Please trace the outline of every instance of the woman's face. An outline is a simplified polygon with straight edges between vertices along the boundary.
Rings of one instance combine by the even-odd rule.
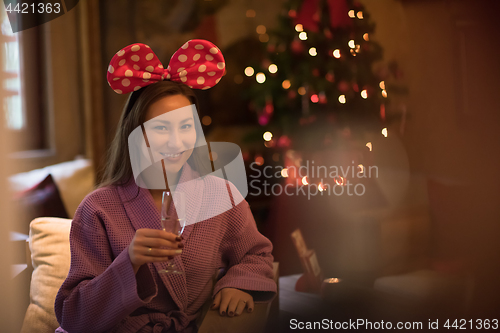
[[[196,133],[192,110],[190,101],[185,95],[173,95],[162,98],[151,105],[147,111],[144,126],[153,157],[154,161],[164,160],[166,172],[170,174],[178,172],[190,157],[195,146],[196,138]]]

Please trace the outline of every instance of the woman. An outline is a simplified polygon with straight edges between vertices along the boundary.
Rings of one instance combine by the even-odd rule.
[[[181,83],[174,82],[176,70],[171,59],[169,68],[161,72],[156,65],[158,79],[134,90],[124,109],[112,147],[101,187],[86,197],[79,207],[73,220],[70,238],[71,248],[71,269],[56,298],[55,311],[60,325],[59,332],[197,332],[195,321],[208,297],[213,297],[212,307],[222,315],[234,316],[253,309],[254,302],[271,300],[276,291],[272,270],[271,242],[258,232],[247,202],[238,193],[234,186],[219,178],[200,174],[201,156],[197,151],[203,135],[196,114],[185,110],[193,110],[197,103],[194,93],[185,83],[193,82],[178,75]],[[186,205],[186,213],[193,222],[186,227],[181,238],[161,230],[160,222],[161,188],[147,170],[155,170],[161,164],[171,188],[174,183],[192,194]],[[151,167],[142,166],[142,173],[135,177],[129,154],[128,140],[131,133],[138,127],[144,131],[147,148],[144,154],[151,157]],[[200,221],[196,220],[206,210],[210,210],[217,197],[229,193],[232,206],[219,214]],[[195,40],[186,43],[172,58],[179,57],[179,51],[185,52],[187,44],[199,53],[200,45],[208,51],[200,55],[208,61],[213,57],[214,45],[206,41]],[[114,72],[121,57],[133,59],[139,49],[150,48],[140,44],[134,44],[117,53],[112,62]],[[186,275],[170,275],[157,273],[172,256],[177,267],[184,271]],[[153,151],[155,132],[168,136],[162,151]],[[225,268],[226,273],[216,284],[211,295],[213,274],[219,268]],[[199,67],[216,68],[206,62],[190,67],[199,72]],[[169,118],[163,125],[150,126],[163,117]],[[133,74],[143,81],[145,71]],[[151,59],[150,50],[139,58]],[[112,87],[115,81],[108,74],[108,81]],[[121,72],[130,74],[125,67]],[[165,76],[172,81],[162,81]],[[219,71],[215,80],[221,77]],[[220,60],[215,66],[220,67]]]

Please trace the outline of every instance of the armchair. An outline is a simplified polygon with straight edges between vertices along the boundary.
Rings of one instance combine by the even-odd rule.
[[[30,236],[26,244],[28,268],[18,276],[31,276],[30,287],[30,303],[26,312],[21,332],[53,332],[58,326],[54,311],[54,305],[55,297],[60,286],[68,273],[70,265],[70,256],[69,235],[71,223],[71,219],[53,218],[37,218],[30,223]],[[266,326],[267,319],[279,310],[278,295],[273,301],[266,303],[256,303],[252,313],[244,313],[237,317],[221,317],[218,312],[208,310],[212,302],[209,298],[202,309],[202,314],[198,322],[200,333],[219,332],[263,332]],[[274,263],[274,274],[276,283],[278,283],[278,263]]]

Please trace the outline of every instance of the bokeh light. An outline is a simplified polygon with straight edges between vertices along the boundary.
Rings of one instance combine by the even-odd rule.
[[[264,83],[266,79],[266,77],[264,73],[260,72],[256,74],[256,81],[259,83]]]

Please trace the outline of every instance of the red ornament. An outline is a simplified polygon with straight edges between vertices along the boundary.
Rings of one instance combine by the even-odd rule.
[[[359,92],[359,87],[357,83],[354,83],[352,86],[352,87],[355,92]]]
[[[375,91],[374,87],[370,86],[363,86],[362,90],[366,90],[368,95],[369,96],[370,96],[374,95]]]
[[[352,19],[349,17],[348,12],[349,9],[346,0],[328,0],[327,2],[329,5],[329,11],[332,28],[351,27],[352,25]]]
[[[326,95],[324,91],[323,91],[319,93],[319,103],[322,104],[326,104],[327,102],[327,100]]]
[[[269,115],[273,113],[274,109],[273,104],[271,101],[267,101],[269,102],[266,102],[266,105],[264,109],[265,113],[269,114]]]
[[[331,39],[333,36],[331,32],[328,28],[325,28],[324,30],[324,34],[327,39]]]
[[[303,52],[304,50],[304,46],[302,42],[298,40],[294,40],[291,44],[291,49],[294,53],[298,54]]]
[[[345,93],[349,91],[350,87],[350,85],[345,81],[341,81],[338,85],[338,89],[343,93]]]
[[[267,46],[267,51],[270,53],[274,53],[276,49],[275,45],[274,44],[270,44],[270,42]]]
[[[242,156],[244,161],[248,161],[250,157],[250,156],[249,152],[245,150],[245,151],[242,152]]]
[[[385,104],[381,104],[380,107],[380,117],[384,122],[386,119],[386,115]]]
[[[318,69],[316,67],[314,70],[313,68],[312,74],[317,77],[321,74],[320,73]]]
[[[288,93],[288,98],[290,99],[294,99],[297,95],[298,94],[294,91],[296,90],[290,90]]]
[[[276,141],[273,139],[269,140],[271,141],[265,141],[264,143],[265,147],[270,148],[274,147],[276,145]]]
[[[289,17],[294,18],[297,16],[297,12],[295,10],[291,9],[288,13]]]
[[[333,82],[335,81],[333,72],[328,72],[325,77],[327,81],[334,83]]]
[[[264,126],[268,124],[269,120],[269,115],[265,113],[264,113],[260,115],[259,114],[258,121],[261,126]]]
[[[320,0],[304,0],[298,12],[296,13],[295,24],[302,24],[305,30],[316,32],[319,30],[318,25],[320,14]],[[348,15],[349,8],[346,0],[327,0],[328,11],[330,24],[331,28],[338,28],[349,27],[353,24],[352,20]]]
[[[286,148],[290,147],[291,143],[291,142],[290,138],[286,135],[282,135],[278,140],[277,145],[281,148]]]

